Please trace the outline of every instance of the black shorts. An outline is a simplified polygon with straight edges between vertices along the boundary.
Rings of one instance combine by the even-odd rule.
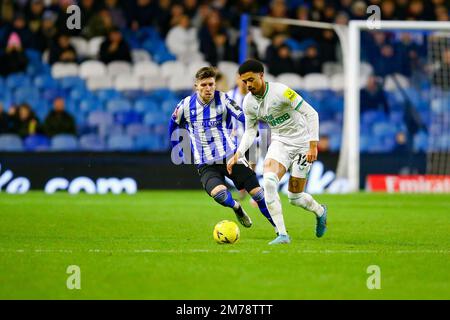
[[[207,192],[210,196],[212,190],[219,185],[225,185],[225,176],[231,179],[238,190],[245,189],[248,193],[255,188],[260,187],[258,180],[256,176],[255,172],[248,167],[242,164],[236,164],[233,168],[232,175],[228,174],[226,164],[214,164],[210,165],[206,165],[202,167],[198,170],[203,187]]]

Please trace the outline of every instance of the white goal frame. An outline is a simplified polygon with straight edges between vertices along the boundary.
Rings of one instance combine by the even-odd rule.
[[[412,21],[379,21],[376,29],[373,27],[374,21],[353,20],[349,22],[347,43],[343,38],[342,40],[343,51],[347,46],[347,51],[344,55],[344,72],[346,79],[346,84],[344,100],[344,112],[343,129],[341,149],[337,173],[338,176],[348,179],[348,191],[353,192],[359,191],[360,168],[359,136],[360,134],[360,87],[359,83],[361,32],[367,30],[375,31],[398,30],[413,30],[450,31],[450,22]]]

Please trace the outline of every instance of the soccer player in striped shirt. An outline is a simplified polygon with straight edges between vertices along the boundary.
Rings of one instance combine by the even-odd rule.
[[[265,159],[264,168],[264,186],[266,202],[278,232],[278,237],[269,244],[290,243],[290,238],[286,232],[278,190],[279,182],[288,170],[291,175],[289,181],[288,195],[289,201],[292,205],[301,207],[316,214],[316,237],[322,237],[326,231],[327,213],[327,208],[319,203],[309,194],[304,191],[311,163],[317,159],[317,145],[319,138],[319,121],[317,112],[298,94],[284,84],[264,81],[264,66],[257,60],[248,60],[239,67],[239,72],[241,79],[247,86],[250,93],[244,97],[243,108],[245,115],[245,131],[240,144],[236,153],[228,162],[227,169],[230,174],[234,171],[233,167],[241,156],[246,152],[253,143],[256,137],[258,120],[262,120],[269,124],[271,131],[271,143]]]
[[[241,108],[223,92],[216,91],[216,70],[211,67],[204,67],[197,71],[195,78],[195,93],[181,100],[174,112],[171,119],[169,131],[173,148],[179,143],[178,139],[173,140],[172,136],[175,130],[184,128],[188,130],[191,151],[203,186],[207,193],[217,202],[223,206],[232,208],[238,220],[243,226],[248,227],[252,226],[252,221],[238,201],[234,200],[225,183],[225,177],[230,178],[238,189],[245,189],[257,203],[261,212],[270,222],[274,226],[271,216],[266,206],[263,190],[260,186],[254,171],[250,169],[244,158],[242,164],[237,164],[233,174],[228,174],[225,161],[234,154],[237,148],[236,139],[232,138],[232,118],[238,119],[243,122],[245,118]]]

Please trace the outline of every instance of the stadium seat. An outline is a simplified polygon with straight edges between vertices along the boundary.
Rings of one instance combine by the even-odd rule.
[[[344,74],[340,73],[339,73],[332,75],[330,78],[330,88],[335,91],[343,91],[345,87],[345,78]]]
[[[209,67],[210,65],[208,62],[204,61],[193,61],[190,59],[187,65],[187,71],[186,75],[190,77],[194,78],[196,73],[200,68],[205,67]]]
[[[88,41],[81,37],[70,37],[70,43],[75,49],[78,56],[82,58],[87,57],[89,57],[89,46]]]
[[[141,89],[145,91],[151,91],[157,89],[167,88],[167,81],[163,77],[157,76],[151,77],[143,76],[145,77],[141,77]]]
[[[23,151],[23,146],[21,138],[17,135],[11,134],[4,134],[0,135],[0,151],[14,152],[19,151]]]
[[[158,137],[154,135],[143,135],[141,136],[137,136],[135,139],[135,149],[139,151],[154,151],[159,149],[159,145],[160,145]]]
[[[280,82],[286,85],[295,90],[296,89],[302,88],[302,80],[301,76],[295,73],[285,73],[281,74],[276,77],[276,81]]]
[[[156,125],[161,123],[161,118],[160,114],[152,112],[150,112],[145,114],[144,119],[143,121],[145,125],[152,126]]]
[[[114,87],[113,79],[109,76],[104,75],[102,76],[89,76],[87,79],[87,87],[91,90],[110,89]]]
[[[425,132],[421,131],[414,135],[413,142],[413,148],[415,152],[427,152],[428,150],[428,136]]]
[[[113,99],[117,99],[121,98],[121,93],[118,91],[114,89],[108,88],[110,89],[100,89],[95,91],[94,93],[97,98],[104,103],[108,101]]]
[[[126,135],[112,135],[108,137],[108,140],[107,145],[109,150],[116,151],[132,151],[134,148],[134,144],[133,140],[130,136]]]
[[[387,76],[384,83],[384,90],[389,91],[394,91],[399,89],[399,88],[398,85],[405,90],[406,88],[410,87],[410,84],[408,78],[400,74],[396,74],[388,76]],[[393,77],[395,77],[399,85],[394,81]]]
[[[150,61],[144,61],[142,62],[138,62],[133,65],[133,73],[135,76],[142,77],[161,77],[160,71],[160,67],[155,63]]]
[[[169,89],[173,91],[178,91],[193,90],[194,80],[190,75],[185,75],[181,77],[177,74],[174,74],[173,76],[169,78],[168,85]]]
[[[360,67],[360,75],[366,78],[371,75],[373,74],[373,69],[372,65],[366,62],[361,62]]]
[[[18,88],[19,87],[23,87],[27,86],[27,87],[31,86],[31,80],[29,76],[23,73],[16,73],[8,76],[5,83],[7,88],[12,89]]]
[[[78,149],[78,141],[76,137],[72,135],[64,134],[60,134],[55,136],[51,139],[51,149],[54,151],[74,151]]]
[[[342,74],[343,72],[343,67],[341,64],[333,62],[324,62],[322,66],[322,73],[329,77],[331,77],[336,74]]]
[[[99,136],[95,134],[84,134],[86,135],[82,135],[79,139],[79,145],[81,150],[86,151],[103,151],[107,148],[106,147],[104,140]]]
[[[54,64],[53,65],[51,69],[51,73],[54,78],[58,78],[71,77],[78,76],[79,70],[79,68],[77,64],[73,63],[60,63],[58,62]]]
[[[133,49],[131,52],[132,60],[134,64],[142,62],[146,62],[151,61],[151,55],[146,50],[142,49]]]
[[[130,123],[126,128],[126,134],[132,137],[142,136],[150,134],[150,128],[147,126],[143,124],[139,123]]]
[[[395,134],[395,125],[394,125],[389,122],[385,121],[381,121],[373,124],[372,131],[375,136],[380,137],[384,137],[388,136],[389,137],[393,137]]]
[[[303,84],[306,90],[326,90],[330,88],[330,82],[327,76],[322,74],[316,73],[310,73],[312,74],[308,74],[304,77],[304,81]]]
[[[185,65],[182,62],[178,61],[166,61],[168,62],[164,62],[161,66],[161,76],[167,79],[168,79],[175,76],[179,77],[181,76],[185,77],[187,74],[187,69]]]
[[[235,79],[236,78],[239,66],[237,63],[230,61],[220,61],[217,66],[220,71],[226,76],[228,83],[230,87],[234,87]]]
[[[114,86],[116,90],[122,91],[131,90],[137,90],[141,89],[141,85],[140,78],[134,75],[130,74],[121,74],[119,75],[118,75],[114,82]]]
[[[57,88],[58,88],[58,83],[51,75],[43,74],[44,75],[39,75],[35,77],[33,82],[36,87],[40,89]]]
[[[104,76],[106,73],[106,66],[100,61],[93,60],[89,60],[82,63],[79,68],[79,74],[81,78],[85,79],[91,77],[95,77]]]
[[[115,124],[124,125],[128,125],[132,123],[138,123],[142,122],[142,118],[141,116],[138,112],[131,110],[127,111],[121,111],[114,113],[114,122]]]
[[[108,101],[107,104],[107,108],[106,108],[108,111],[113,113],[121,111],[130,111],[132,108],[131,104],[128,100],[124,99],[113,99],[115,100]]]
[[[27,151],[44,151],[49,150],[50,146],[50,139],[47,137],[43,135],[31,135],[24,139],[24,146]]]
[[[93,111],[96,110],[101,110],[103,109],[103,105],[101,101],[97,98],[92,97],[88,97],[88,98],[81,99],[79,103],[79,110],[86,113],[87,112]]]
[[[39,91],[36,87],[20,86],[14,92],[14,101],[17,103],[22,103],[26,102],[32,105],[33,105],[35,101],[39,101],[40,98]]]
[[[87,121],[88,125],[98,127],[105,127],[112,125],[113,121],[113,116],[110,112],[104,111],[93,111],[88,114],[88,116]]]
[[[94,59],[98,57],[100,51],[101,45],[105,39],[105,37],[101,36],[100,36],[90,39],[87,45],[87,56]]]
[[[134,110],[141,113],[153,112],[154,113],[161,111],[161,108],[155,100],[148,98],[141,98],[136,101],[134,105]]]
[[[85,89],[86,87],[85,81],[79,77],[77,76],[67,76],[69,77],[64,77],[57,80],[59,83],[59,85],[62,89],[67,90],[75,88],[80,88]]]
[[[119,75],[127,75],[131,74],[132,68],[130,63],[125,61],[112,61],[114,62],[110,62],[107,66],[107,74],[112,77],[115,77]]]

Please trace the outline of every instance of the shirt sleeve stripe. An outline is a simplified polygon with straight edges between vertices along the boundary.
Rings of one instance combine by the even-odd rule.
[[[298,111],[298,110],[301,106],[304,100],[302,99],[295,108],[296,111]]]

